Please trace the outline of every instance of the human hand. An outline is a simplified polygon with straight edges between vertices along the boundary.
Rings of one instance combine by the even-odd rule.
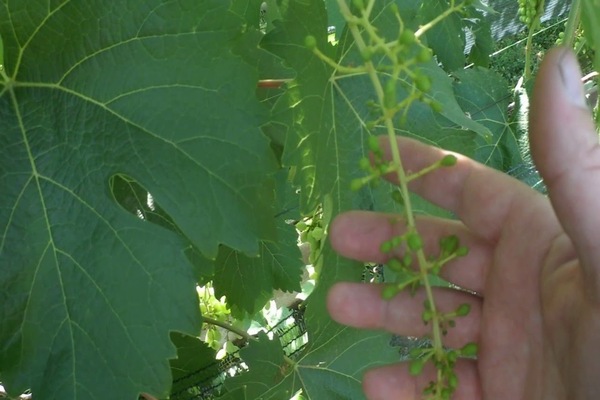
[[[442,277],[479,295],[437,288],[434,295],[442,312],[449,312],[465,302],[471,305],[470,315],[460,318],[444,339],[444,345],[458,348],[469,342],[479,343],[478,360],[459,360],[455,367],[460,381],[454,399],[571,400],[600,398],[600,209],[600,149],[595,128],[585,103],[580,71],[572,52],[556,48],[548,54],[538,74],[531,111],[530,140],[534,160],[548,188],[549,199],[517,181],[460,155],[455,167],[438,170],[411,183],[412,191],[457,215],[459,222],[419,216],[417,225],[425,243],[426,254],[437,254],[439,237],[455,234],[470,251],[468,255],[445,266]],[[430,330],[420,319],[425,295],[418,291],[414,297],[404,291],[390,301],[381,300],[381,286],[352,283],[338,283],[329,292],[328,308],[335,321],[360,328],[384,329],[398,335],[423,336]],[[387,257],[378,250],[381,243],[403,232],[404,223],[390,224],[390,216],[378,213],[353,211],[338,216],[330,228],[330,239],[334,249],[348,258],[384,263]],[[433,368],[416,377],[409,374],[407,365],[400,363],[368,371],[364,377],[363,387],[369,400],[420,399],[423,388],[433,379]],[[397,138],[405,169],[418,170],[442,158],[445,152],[405,138]],[[387,138],[380,143],[390,157]]]

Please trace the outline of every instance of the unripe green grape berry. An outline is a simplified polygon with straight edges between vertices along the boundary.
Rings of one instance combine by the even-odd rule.
[[[372,168],[370,161],[367,157],[364,157],[360,159],[359,163],[359,167],[363,170],[370,171]]]
[[[311,35],[309,35],[305,37],[305,46],[310,50],[314,50],[317,46],[317,42],[315,37]]]
[[[456,156],[451,154],[447,154],[439,161],[440,166],[445,167],[450,167],[456,165],[457,161],[457,157]]]
[[[467,316],[469,313],[471,309],[471,307],[469,304],[463,303],[465,304],[462,304],[457,308],[455,312],[457,316],[462,317]]]
[[[417,62],[422,63],[429,62],[432,58],[432,53],[430,49],[425,47],[420,50],[416,57]]]
[[[402,261],[404,265],[408,267],[412,264],[413,260],[411,255],[409,254],[405,254]]]
[[[429,100],[428,103],[433,112],[441,113],[443,110],[443,106],[440,102],[433,100]]]
[[[392,247],[399,247],[403,240],[403,236],[395,236],[390,239],[390,243],[392,244]]]
[[[363,0],[353,0],[353,5],[359,10],[363,10],[365,8]]]
[[[426,324],[433,318],[433,314],[432,311],[428,310],[424,310],[422,313],[422,321]]]
[[[428,76],[422,74],[418,74],[415,78],[415,84],[417,88],[418,89],[422,92],[429,92],[431,88],[431,81]]]
[[[384,106],[389,109],[391,109],[395,107],[397,103],[396,90],[396,80],[392,78],[387,80],[384,89]]]
[[[462,356],[467,357],[474,357],[477,355],[478,351],[478,345],[474,343],[468,343],[460,349],[460,352]]]
[[[413,251],[417,251],[421,249],[423,245],[422,239],[419,235],[414,233],[411,233],[407,235],[406,240],[408,248]]]
[[[393,248],[391,241],[384,241],[380,246],[380,251],[383,253],[389,253]]]
[[[454,364],[457,360],[459,356],[459,355],[458,351],[454,350],[449,350],[446,355],[447,359],[450,364]]]
[[[452,389],[456,389],[458,385],[458,379],[456,375],[457,374],[452,373],[448,378],[448,386]]]
[[[388,267],[394,271],[400,271],[404,269],[402,262],[395,258],[393,258],[387,261],[387,263]]]
[[[367,121],[366,125],[366,129],[369,131],[372,131],[376,126],[376,121]]]
[[[401,33],[399,37],[399,43],[400,43],[404,45],[409,45],[415,42],[416,39],[413,31],[409,29],[404,29]]]
[[[391,284],[386,286],[385,285],[381,293],[382,298],[385,300],[391,300],[400,290],[396,285]]]
[[[397,5],[396,3],[392,3],[391,5],[390,3],[389,10],[390,10],[392,14],[397,15],[399,14],[399,10]]]
[[[463,257],[467,255],[468,255],[469,251],[468,247],[462,246],[457,249],[455,254],[459,257]]]
[[[375,153],[381,152],[381,149],[379,141],[377,137],[372,135],[368,137],[368,146],[370,150],[371,151]]]
[[[364,184],[363,180],[359,178],[358,178],[351,180],[350,189],[353,191],[357,191],[361,189]]]
[[[409,372],[412,376],[416,376],[421,374],[422,373],[425,362],[423,359],[416,359],[411,361],[409,365]]]
[[[445,253],[452,254],[457,250],[459,244],[459,240],[457,236],[455,235],[449,235],[451,236],[444,237],[440,239],[440,246],[441,250]]]

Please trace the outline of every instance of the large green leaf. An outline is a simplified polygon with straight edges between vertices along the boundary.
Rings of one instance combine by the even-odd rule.
[[[276,165],[268,140],[259,132],[267,114],[254,95],[258,72],[233,51],[243,38],[241,18],[228,11],[229,2],[218,0],[133,0],[125,2],[17,1],[0,1],[0,33],[4,40],[4,71],[0,80],[0,272],[0,374],[7,389],[14,395],[28,388],[40,399],[101,398],[134,399],[141,390],[165,396],[171,381],[168,359],[176,355],[167,333],[172,330],[197,334],[200,321],[192,268],[184,253],[190,243],[210,257],[215,256],[220,243],[247,253],[259,253],[259,239],[270,239],[274,234],[272,178]],[[111,177],[118,174],[127,175],[147,189],[185,237],[128,214],[114,200],[108,185]]]

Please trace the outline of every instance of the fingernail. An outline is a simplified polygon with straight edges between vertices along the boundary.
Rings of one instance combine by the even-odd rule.
[[[563,85],[564,85],[564,92],[568,100],[574,105],[580,107],[587,108],[584,89],[581,80],[582,77],[579,65],[573,53],[565,48],[559,60],[559,69]]]

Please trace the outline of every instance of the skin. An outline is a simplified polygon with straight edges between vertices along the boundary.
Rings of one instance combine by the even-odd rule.
[[[548,53],[537,78],[531,107],[530,141],[533,158],[548,188],[549,196],[541,195],[518,181],[461,156],[456,166],[438,170],[411,183],[410,190],[454,213],[458,222],[421,216],[416,222],[425,242],[426,254],[437,254],[439,237],[455,233],[470,250],[469,255],[447,265],[441,274],[447,279],[477,294],[437,289],[434,295],[442,311],[449,311],[467,302],[473,310],[444,338],[446,346],[459,347],[469,342],[477,342],[480,350],[477,360],[461,360],[456,367],[460,382],[453,399],[534,400],[595,399],[600,396],[600,172],[600,149],[595,128],[585,102],[579,67],[572,52],[558,48]],[[386,330],[395,334],[417,336],[427,334],[430,328],[421,322],[424,293],[417,293],[415,297],[402,293],[388,303],[380,298],[381,286],[353,283],[338,283],[329,292],[328,308],[335,321],[355,327]],[[379,245],[385,240],[404,231],[406,225],[398,217],[371,212],[353,211],[339,215],[331,225],[330,238],[333,248],[344,256],[358,260],[385,262],[387,257],[379,252]],[[368,371],[364,377],[364,390],[369,400],[420,399],[423,387],[434,377],[431,369],[416,377],[410,376],[406,365],[401,363]],[[397,138],[405,169],[416,171],[443,157],[447,152],[404,138]],[[381,146],[389,153],[389,142],[382,137]]]

